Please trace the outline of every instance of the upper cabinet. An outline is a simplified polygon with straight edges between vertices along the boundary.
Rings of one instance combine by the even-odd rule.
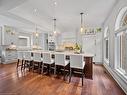
[[[2,31],[1,35],[2,35],[0,40],[3,40],[1,41],[2,45],[11,45],[11,43],[12,43],[17,46],[22,47],[22,46],[25,47],[23,46],[27,47],[25,46],[30,47],[32,43],[31,38],[32,40],[32,33],[30,33],[26,31],[15,28],[10,26],[5,25],[3,26],[2,27]]]
[[[4,25],[2,29],[2,45],[10,45],[12,43],[16,44],[17,42],[17,35],[15,29],[15,28],[8,26]]]

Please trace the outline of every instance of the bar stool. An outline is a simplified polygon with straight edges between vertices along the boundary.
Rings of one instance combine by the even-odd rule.
[[[29,72],[31,68],[32,70],[33,67],[33,63],[32,65],[33,61],[32,63],[33,59],[32,58],[32,52],[30,51],[24,51],[24,69],[27,68],[29,68]]]
[[[18,58],[17,67],[18,70],[18,66],[19,68],[20,66],[22,71],[24,64],[24,55],[22,51],[18,51],[17,53],[18,57],[17,55]],[[21,62],[21,63],[20,64],[20,62]]]
[[[54,74],[56,74],[56,71],[57,67],[61,66],[62,67],[64,68],[64,78],[63,78],[65,81],[65,71],[67,68],[68,65],[69,67],[69,60],[66,60],[66,56],[64,54],[60,54],[59,52],[59,54],[55,53],[55,65]]]
[[[84,59],[82,55],[78,55],[72,54],[74,55],[70,55],[70,74],[69,83],[71,81],[72,71],[77,70],[75,71],[80,70],[81,70],[82,80],[82,85],[83,87],[83,82],[84,72],[84,68],[85,64]]]
[[[34,68],[37,67],[38,67],[38,74],[39,72],[43,61],[42,57],[42,54],[39,52],[33,52],[33,70],[34,72]],[[37,64],[36,65],[36,63],[37,63]]]
[[[48,74],[50,72],[51,66],[53,63],[54,65],[54,60],[51,55],[51,54],[47,52],[44,52],[42,53],[43,57],[43,61],[42,68],[42,72],[43,74],[44,66],[45,65],[49,65],[47,66],[48,70]]]

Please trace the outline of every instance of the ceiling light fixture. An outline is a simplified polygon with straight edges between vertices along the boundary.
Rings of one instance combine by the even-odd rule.
[[[56,19],[53,19],[53,33],[56,34],[57,33],[56,30]]]
[[[37,11],[37,9],[34,9],[35,14]]]
[[[83,24],[83,14],[85,13],[80,13],[81,17],[81,21],[80,32],[82,33],[84,31]]]
[[[55,7],[57,4],[56,0],[54,3]]]
[[[39,35],[37,29],[37,25],[35,25],[35,37],[37,38]]]
[[[39,36],[37,26],[37,24],[35,24],[35,37],[37,38]],[[35,16],[37,16],[37,9],[32,10],[34,11]]]

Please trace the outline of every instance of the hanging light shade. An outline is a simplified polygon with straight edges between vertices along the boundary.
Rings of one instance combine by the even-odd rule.
[[[81,17],[81,21],[80,32],[82,33],[84,31],[83,26],[83,14],[85,13],[80,13]]]
[[[35,37],[38,37],[39,35],[37,29],[37,25],[35,25]]]
[[[56,30],[56,19],[53,19],[53,33],[56,34],[57,33]]]

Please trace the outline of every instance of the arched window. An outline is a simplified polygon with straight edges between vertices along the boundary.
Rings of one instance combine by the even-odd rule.
[[[116,66],[115,64],[116,69],[125,74],[127,74],[127,26],[126,28],[127,24],[127,7],[125,7],[121,9],[116,20],[115,29],[116,30],[115,33],[115,60]]]
[[[121,27],[122,27],[127,25],[127,11],[126,11],[122,18],[121,23]]]
[[[125,7],[121,9],[117,17],[115,25],[115,31],[119,29],[125,25],[127,25],[127,7]]]
[[[109,66],[109,28],[107,26],[104,31],[104,60]]]

